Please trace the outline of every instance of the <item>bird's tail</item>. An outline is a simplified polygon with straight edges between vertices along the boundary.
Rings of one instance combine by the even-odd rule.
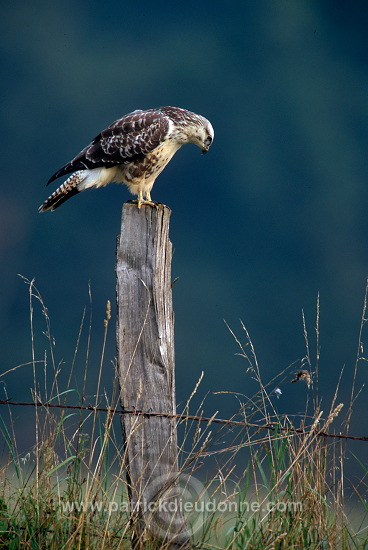
[[[79,192],[78,186],[85,178],[85,171],[80,170],[71,175],[45,202],[39,207],[39,213],[44,212],[50,209],[53,211],[57,208],[67,200]]]

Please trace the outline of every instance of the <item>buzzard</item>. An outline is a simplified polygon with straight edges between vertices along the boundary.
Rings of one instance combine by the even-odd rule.
[[[73,173],[40,207],[38,211],[54,210],[74,195],[89,188],[104,186],[112,182],[123,183],[127,185],[131,193],[138,196],[138,208],[145,203],[153,204],[150,193],[156,179],[180,147],[187,143],[193,143],[200,147],[203,153],[208,152],[214,137],[214,131],[210,122],[202,116],[181,108],[167,106],[146,110],[137,110],[117,120],[99,134],[73,159],[56,172],[50,179],[47,184],[62,176]]]

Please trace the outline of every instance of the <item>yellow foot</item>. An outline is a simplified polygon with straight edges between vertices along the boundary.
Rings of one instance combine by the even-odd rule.
[[[127,202],[134,204],[137,204],[138,208],[140,209],[142,205],[148,205],[153,207],[164,206],[164,207],[167,206],[163,204],[158,202],[147,200],[141,200],[137,199],[139,200],[131,200]]]

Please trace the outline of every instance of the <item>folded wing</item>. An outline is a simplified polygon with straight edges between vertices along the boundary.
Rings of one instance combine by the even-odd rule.
[[[79,170],[91,169],[99,167],[110,167],[131,162],[141,158],[151,151],[160,146],[168,135],[170,124],[169,118],[156,108],[147,111],[137,110],[117,120],[95,137],[92,142],[88,145],[73,159],[56,172],[49,180],[47,185],[56,179],[69,173]]]

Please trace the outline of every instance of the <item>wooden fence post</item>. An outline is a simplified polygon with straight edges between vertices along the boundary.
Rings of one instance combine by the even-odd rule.
[[[137,414],[121,415],[125,448],[126,466],[132,523],[134,534],[133,546],[138,549],[150,535],[164,540],[167,548],[178,548],[190,546],[189,534],[180,505],[180,496],[177,492],[178,465],[176,421],[165,417],[146,416],[141,412],[176,413],[174,362],[174,336],[171,283],[171,269],[172,247],[169,236],[170,209],[162,205],[155,207],[144,205],[138,209],[136,204],[127,203],[123,206],[121,230],[117,248],[117,334],[118,372],[121,404],[124,409],[137,411]]]

